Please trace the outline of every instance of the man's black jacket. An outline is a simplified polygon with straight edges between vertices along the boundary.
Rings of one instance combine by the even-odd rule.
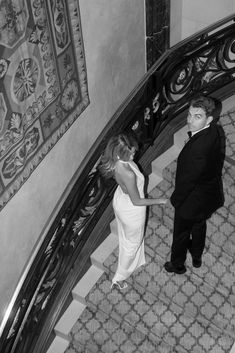
[[[224,201],[223,197],[222,182],[221,178],[223,162],[221,150],[221,138],[218,127],[213,121],[210,126],[193,135],[183,148],[178,157],[175,184],[175,189],[171,197],[171,203],[179,212],[182,217],[188,219],[203,218],[203,219],[207,218],[217,209],[222,206]]]

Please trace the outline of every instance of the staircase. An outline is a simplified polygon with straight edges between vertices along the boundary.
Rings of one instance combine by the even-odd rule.
[[[122,291],[110,288],[111,280],[117,266],[118,244],[115,221],[110,224],[111,234],[91,256],[92,265],[86,274],[72,291],[73,301],[55,327],[56,336],[47,353],[143,353],[148,352],[157,353],[225,353],[234,352],[232,347],[235,341],[235,209],[234,203],[235,191],[235,133],[234,118],[230,113],[222,116],[221,123],[227,136],[226,157],[223,174],[225,205],[214,214],[208,223],[207,240],[202,267],[198,269],[193,268],[189,256],[186,262],[187,272],[183,275],[169,274],[164,270],[163,265],[170,255],[173,221],[173,207],[158,205],[150,207],[145,240],[145,248],[147,264],[134,273],[128,280],[129,287]],[[153,163],[149,184],[150,194],[155,197],[169,197],[172,193],[177,156],[185,141],[186,127],[175,133],[174,145]]]

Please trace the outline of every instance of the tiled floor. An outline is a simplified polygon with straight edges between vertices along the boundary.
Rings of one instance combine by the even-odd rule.
[[[186,260],[187,272],[183,275],[168,274],[163,268],[163,264],[169,257],[173,219],[173,208],[169,206],[153,206],[149,213],[149,220],[145,240],[145,245],[147,264],[134,273],[128,280],[129,287],[121,292],[117,288],[110,290],[111,279],[117,264],[117,248],[107,259],[104,264],[106,270],[86,298],[87,306],[73,328],[70,334],[70,344],[65,353],[148,353],[229,353],[235,340],[235,209],[234,203],[235,191],[235,167],[225,161],[224,172],[225,205],[208,221],[208,236],[202,267],[198,269],[193,268],[190,257]],[[164,179],[151,193],[155,196],[169,196],[172,191],[176,162],[172,162],[164,171]],[[224,121],[227,130],[234,131],[227,144],[230,157],[235,159],[234,150],[234,142],[235,130],[229,115]]]
[[[220,117],[220,122],[223,127],[224,132],[226,137],[226,155],[234,160],[235,160],[235,108],[231,109],[230,110],[230,111]]]

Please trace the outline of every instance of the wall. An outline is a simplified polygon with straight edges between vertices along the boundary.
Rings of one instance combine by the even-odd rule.
[[[144,0],[79,0],[88,76],[89,95],[91,103],[40,164],[26,182],[0,213],[1,236],[0,259],[0,322],[3,316],[5,308],[11,297],[27,262],[31,255],[36,244],[42,237],[41,233],[60,196],[96,138],[122,102],[145,73],[145,25]]]
[[[170,45],[172,46],[181,40],[187,37],[192,35],[213,23],[225,17],[230,15],[235,12],[235,0],[196,0],[171,0],[171,32]]]
[[[170,46],[172,46],[180,41],[182,36],[181,30],[182,24],[182,4],[183,0],[179,0],[175,1],[176,0],[171,0],[170,5]]]

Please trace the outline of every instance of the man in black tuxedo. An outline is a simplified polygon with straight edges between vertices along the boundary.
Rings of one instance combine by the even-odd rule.
[[[175,189],[170,198],[171,202],[175,209],[173,240],[171,250],[171,260],[164,265],[166,271],[181,274],[186,273],[185,262],[188,249],[191,255],[193,266],[199,268],[202,263],[201,257],[205,246],[206,230],[206,221],[217,209],[223,205],[222,179],[221,177],[223,164],[223,160],[221,150],[221,139],[218,127],[213,120],[213,113],[215,109],[215,104],[213,99],[203,96],[199,96],[191,101],[188,113],[187,120],[190,138],[183,148],[178,157],[175,182]]]

